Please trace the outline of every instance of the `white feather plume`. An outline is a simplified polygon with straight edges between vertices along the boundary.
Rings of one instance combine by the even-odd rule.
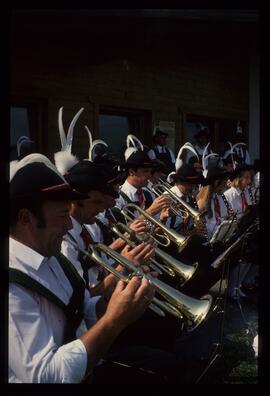
[[[204,169],[202,173],[203,177],[206,178],[207,178],[208,173],[208,169]]]
[[[126,139],[126,141],[127,147],[131,147],[131,143],[132,145],[132,146],[136,148],[137,147],[141,149],[142,150],[144,149],[143,144],[141,142],[135,135],[129,134]]]
[[[203,170],[206,170],[207,164],[206,166],[205,158],[208,148],[210,144],[210,142],[207,142],[209,143],[205,146],[202,157],[202,164]]]
[[[206,168],[208,168],[209,160],[209,158],[214,157],[220,157],[219,154],[215,153],[212,153],[208,154],[208,155],[204,157],[205,167]]]
[[[79,160],[76,156],[71,153],[67,151],[59,151],[54,154],[54,157],[55,165],[59,172],[63,175],[67,174],[70,168],[71,169],[77,162],[78,164]]]
[[[183,160],[180,158],[176,158],[175,164],[175,168],[177,172],[183,165]]]
[[[177,173],[173,171],[174,172],[170,172],[172,173],[168,174],[167,178],[167,182],[170,183],[174,182],[173,181],[173,180],[172,176],[176,174]]]
[[[126,162],[130,156],[134,153],[138,151],[139,150],[135,147],[128,147],[125,151],[124,155]]]
[[[241,146],[246,146],[246,143],[242,142],[241,142],[234,144],[232,147],[232,151],[234,151],[236,147]]]
[[[74,127],[80,115],[84,109],[85,108],[81,108],[75,115],[72,120],[69,127],[67,135],[67,139],[66,140],[67,144],[66,151],[67,149],[70,153],[71,152],[73,137],[73,135]]]
[[[199,158],[197,153],[194,147],[191,143],[187,142],[180,148],[180,149],[178,153],[177,158],[181,158],[180,157],[184,149],[191,151],[194,155],[195,156],[196,156],[199,162]]]
[[[92,161],[93,161],[95,157],[94,158],[95,154],[94,149],[97,145],[101,144],[107,147],[108,147],[108,144],[104,141],[100,139],[97,139],[93,141],[91,147],[89,149],[89,160]]]
[[[89,140],[89,147],[91,147],[93,143],[92,133],[91,132],[87,126],[85,124],[85,128],[88,134]]]
[[[76,123],[78,119],[84,108],[82,108],[76,113],[71,122],[68,131],[67,136],[66,136],[63,124],[63,107],[60,107],[58,114],[58,124],[59,132],[61,143],[61,151],[55,153],[54,158],[56,167],[62,175],[66,174],[70,168],[76,164],[80,160],[71,153],[73,137],[74,129]]]
[[[20,161],[16,160],[14,160],[10,162],[10,181],[11,181],[15,174],[17,170],[18,162]]]
[[[19,170],[25,166],[31,163],[38,162],[43,163],[49,168],[52,170],[66,183],[66,181],[63,176],[57,169],[53,163],[45,156],[39,153],[32,153],[25,157],[19,161],[12,161],[10,164],[10,181],[12,180],[15,175],[18,171]]]
[[[17,153],[18,157],[20,156],[20,152],[21,146],[22,145],[24,141],[28,141],[30,140],[29,137],[25,136],[22,136],[18,139],[17,144]]]

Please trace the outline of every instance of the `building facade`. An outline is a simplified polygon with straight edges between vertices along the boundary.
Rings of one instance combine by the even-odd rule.
[[[237,12],[233,11],[165,10],[125,10],[33,11],[14,11],[12,16],[11,53],[11,156],[15,156],[15,143],[20,135],[28,134],[36,143],[38,151],[50,156],[60,148],[57,118],[59,107],[64,106],[63,119],[66,132],[72,118],[80,108],[85,108],[75,127],[73,152],[83,159],[88,156],[89,141],[84,126],[88,126],[94,137],[104,139],[114,154],[120,156],[125,148],[125,138],[128,133],[136,134],[144,144],[151,146],[153,127],[159,126],[169,132],[168,143],[176,153],[185,140],[192,141],[198,123],[208,126],[211,132],[214,148],[220,151],[224,142],[231,139],[240,120],[252,159],[259,158],[259,121],[260,117],[259,86],[258,13],[254,11]]]

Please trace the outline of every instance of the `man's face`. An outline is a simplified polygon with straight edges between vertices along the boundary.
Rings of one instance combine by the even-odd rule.
[[[150,179],[153,184],[156,184],[158,182],[162,175],[162,171],[158,170],[155,170],[151,175]]]
[[[166,145],[166,136],[164,135],[159,135],[161,136],[157,136],[155,139],[156,144],[163,146]]]
[[[199,185],[195,185],[190,183],[182,183],[177,185],[179,186],[181,191],[185,194],[190,194],[194,191],[197,189],[195,188]]]
[[[89,198],[82,201],[83,203],[83,207],[82,205],[81,210],[82,220],[83,224],[93,224],[95,221],[95,216],[106,208],[106,199],[107,195],[102,193],[98,191],[93,190],[88,193]]]
[[[245,188],[251,184],[251,175],[249,171],[244,171],[241,175],[239,179],[239,185],[240,189],[244,189]]]
[[[107,194],[105,195],[104,193],[104,201],[105,209],[111,208],[115,206],[116,199],[112,196]]]
[[[199,145],[201,146],[205,146],[208,142],[209,141],[209,137],[207,135],[203,135],[197,138],[197,140]]]
[[[226,178],[225,178],[221,180],[217,180],[214,182],[214,186],[216,193],[219,193],[220,194],[226,191],[227,189],[227,183],[228,179]]]
[[[32,232],[34,243],[36,250],[46,257],[57,255],[61,250],[61,245],[63,237],[67,232],[68,230],[72,229],[72,224],[71,219],[69,214],[70,206],[71,205],[69,201],[48,201],[43,204],[42,209],[42,216],[44,221],[44,225],[40,226],[38,219],[34,218],[32,225]]]
[[[147,186],[148,180],[150,179],[151,175],[151,168],[138,168],[136,171],[132,169],[130,169],[130,174],[129,172],[131,179],[131,183],[138,188],[141,188]]]

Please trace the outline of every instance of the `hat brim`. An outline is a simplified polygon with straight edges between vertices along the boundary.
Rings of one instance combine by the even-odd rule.
[[[121,163],[121,167],[128,169],[129,168],[135,167],[150,168],[156,168],[160,166],[155,163],[150,161],[148,162],[142,162],[138,161],[130,162],[129,161]]]
[[[173,178],[174,182],[178,182],[192,184],[196,185],[197,184],[202,184],[203,178],[202,176],[195,176],[189,177],[177,176],[177,173],[176,175],[172,175],[172,180]]]
[[[245,166],[241,166],[230,173],[230,178],[229,176],[230,181],[234,180],[241,172],[245,171],[254,170],[254,166],[252,165],[243,165]]]
[[[81,200],[89,198],[88,195],[81,193],[71,189],[67,190],[57,191],[49,191],[41,192],[43,191],[35,192],[28,192],[17,194],[15,194],[11,195],[11,199],[14,200],[18,200],[27,198],[45,200],[54,200],[59,201],[64,200],[62,201],[69,200]]]
[[[153,135],[154,139],[156,137],[162,136],[167,137],[169,136],[168,133],[164,132],[159,132]]]
[[[214,175],[207,178],[203,179],[201,184],[204,186],[212,184],[214,181],[219,180],[228,179],[230,177],[231,173],[232,172],[225,172],[223,173],[218,175]]]

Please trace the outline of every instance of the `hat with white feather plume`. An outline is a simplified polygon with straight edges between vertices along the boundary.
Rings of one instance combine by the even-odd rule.
[[[76,164],[80,160],[76,156],[71,153],[73,137],[74,129],[76,123],[78,119],[84,108],[81,108],[75,115],[72,120],[68,129],[68,132],[66,136],[63,124],[63,107],[60,107],[58,115],[58,122],[59,132],[61,143],[61,151],[55,153],[54,156],[55,164],[57,168],[60,172],[63,175],[67,174],[69,169]]]

